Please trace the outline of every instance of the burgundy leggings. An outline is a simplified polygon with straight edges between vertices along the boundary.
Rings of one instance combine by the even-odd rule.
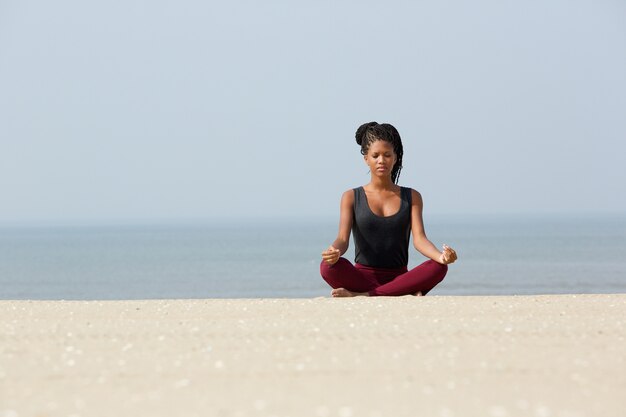
[[[344,288],[353,292],[367,292],[371,296],[397,296],[413,294],[420,292],[425,295],[445,277],[448,267],[430,259],[409,271],[405,268],[393,269],[375,268],[359,264],[353,265],[346,259],[342,257],[332,266],[322,260],[320,271],[323,278],[332,288]]]

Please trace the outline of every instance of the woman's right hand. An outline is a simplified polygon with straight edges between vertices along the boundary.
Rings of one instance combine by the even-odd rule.
[[[335,248],[331,245],[328,249],[322,252],[322,260],[330,265],[332,265],[336,263],[339,259],[340,255],[340,250]]]

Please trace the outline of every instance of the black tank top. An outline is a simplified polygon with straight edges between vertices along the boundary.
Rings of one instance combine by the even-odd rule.
[[[355,262],[366,266],[385,268],[401,268],[408,265],[408,250],[411,227],[411,188],[401,187],[401,204],[398,212],[390,216],[385,217],[374,214],[369,207],[366,195],[362,186],[354,189],[353,225],[352,230],[355,247]]]

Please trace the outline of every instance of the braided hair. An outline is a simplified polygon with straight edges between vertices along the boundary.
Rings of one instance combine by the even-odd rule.
[[[366,155],[372,143],[378,140],[382,140],[391,144],[398,159],[392,169],[391,176],[392,182],[396,184],[398,180],[402,166],[403,147],[400,136],[395,127],[388,123],[379,124],[376,122],[370,122],[362,125],[358,128],[355,134],[356,141],[361,147],[361,154]]]

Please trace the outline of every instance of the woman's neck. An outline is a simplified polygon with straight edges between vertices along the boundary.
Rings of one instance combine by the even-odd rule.
[[[387,176],[382,178],[380,177],[376,177],[372,176],[370,183],[367,186],[370,190],[375,191],[381,191],[396,190],[398,186],[391,181],[391,177]]]

